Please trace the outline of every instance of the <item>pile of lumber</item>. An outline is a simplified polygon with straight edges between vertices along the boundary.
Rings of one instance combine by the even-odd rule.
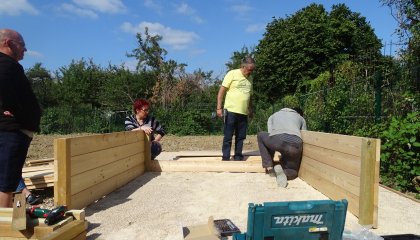
[[[24,167],[22,171],[22,175],[26,184],[28,189],[33,189],[49,187],[54,186],[54,158],[47,158],[49,159],[31,160],[27,160],[26,163],[27,166]]]

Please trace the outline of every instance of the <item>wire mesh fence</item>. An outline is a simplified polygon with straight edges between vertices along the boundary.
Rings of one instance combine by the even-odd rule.
[[[373,125],[391,116],[400,116],[410,112],[418,111],[419,103],[419,94],[410,95],[404,94],[404,88],[399,85],[394,84],[392,80],[386,79],[364,78],[357,81],[342,83],[337,83],[333,86],[325,87],[318,91],[294,96],[299,107],[303,109],[309,130],[339,133],[350,133],[356,129]],[[42,133],[64,133],[87,132],[102,133],[120,131],[124,131],[124,120],[127,115],[132,114],[130,110],[112,110],[94,109],[87,107],[56,107],[44,109],[41,127]],[[156,117],[169,134],[182,135],[218,135],[223,133],[223,120],[215,115],[216,104],[215,99],[201,101],[195,100],[163,107],[152,107],[150,114]],[[248,122],[248,134],[254,134],[267,129],[267,121],[270,115],[284,107],[292,107],[289,101],[283,99],[272,103],[257,106],[253,109],[253,113]]]

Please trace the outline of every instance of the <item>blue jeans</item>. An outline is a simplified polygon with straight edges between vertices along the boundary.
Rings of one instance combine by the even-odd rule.
[[[242,150],[243,148],[243,143],[246,138],[247,128],[248,124],[248,120],[247,115],[240,114],[226,111],[226,114],[224,128],[224,135],[222,148],[222,152],[223,156],[222,157],[223,160],[230,160],[230,154],[232,142],[233,135],[235,134],[235,143],[234,160],[243,160]]]
[[[23,178],[19,181],[18,187],[16,188],[15,192],[21,192],[25,187],[26,189],[26,185]]]
[[[14,131],[0,131],[0,192],[11,192],[15,191],[19,183],[22,178],[22,167],[23,167],[31,140],[27,135],[18,130]]]
[[[152,141],[151,144],[151,158],[153,161],[156,157],[157,156],[161,153],[162,149],[162,148],[160,143],[156,141]]]

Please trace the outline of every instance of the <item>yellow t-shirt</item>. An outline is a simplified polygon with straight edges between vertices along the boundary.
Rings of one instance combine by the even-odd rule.
[[[252,90],[252,76],[247,78],[242,74],[241,69],[236,69],[228,72],[224,78],[222,85],[227,88],[227,90],[224,104],[224,108],[231,112],[247,115],[248,113],[248,108],[251,94]]]

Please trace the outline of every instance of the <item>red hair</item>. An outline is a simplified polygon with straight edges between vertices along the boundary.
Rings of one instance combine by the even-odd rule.
[[[150,106],[149,102],[145,99],[136,99],[133,104],[133,112],[136,113],[136,110],[140,110],[144,108],[144,107],[148,107]]]

